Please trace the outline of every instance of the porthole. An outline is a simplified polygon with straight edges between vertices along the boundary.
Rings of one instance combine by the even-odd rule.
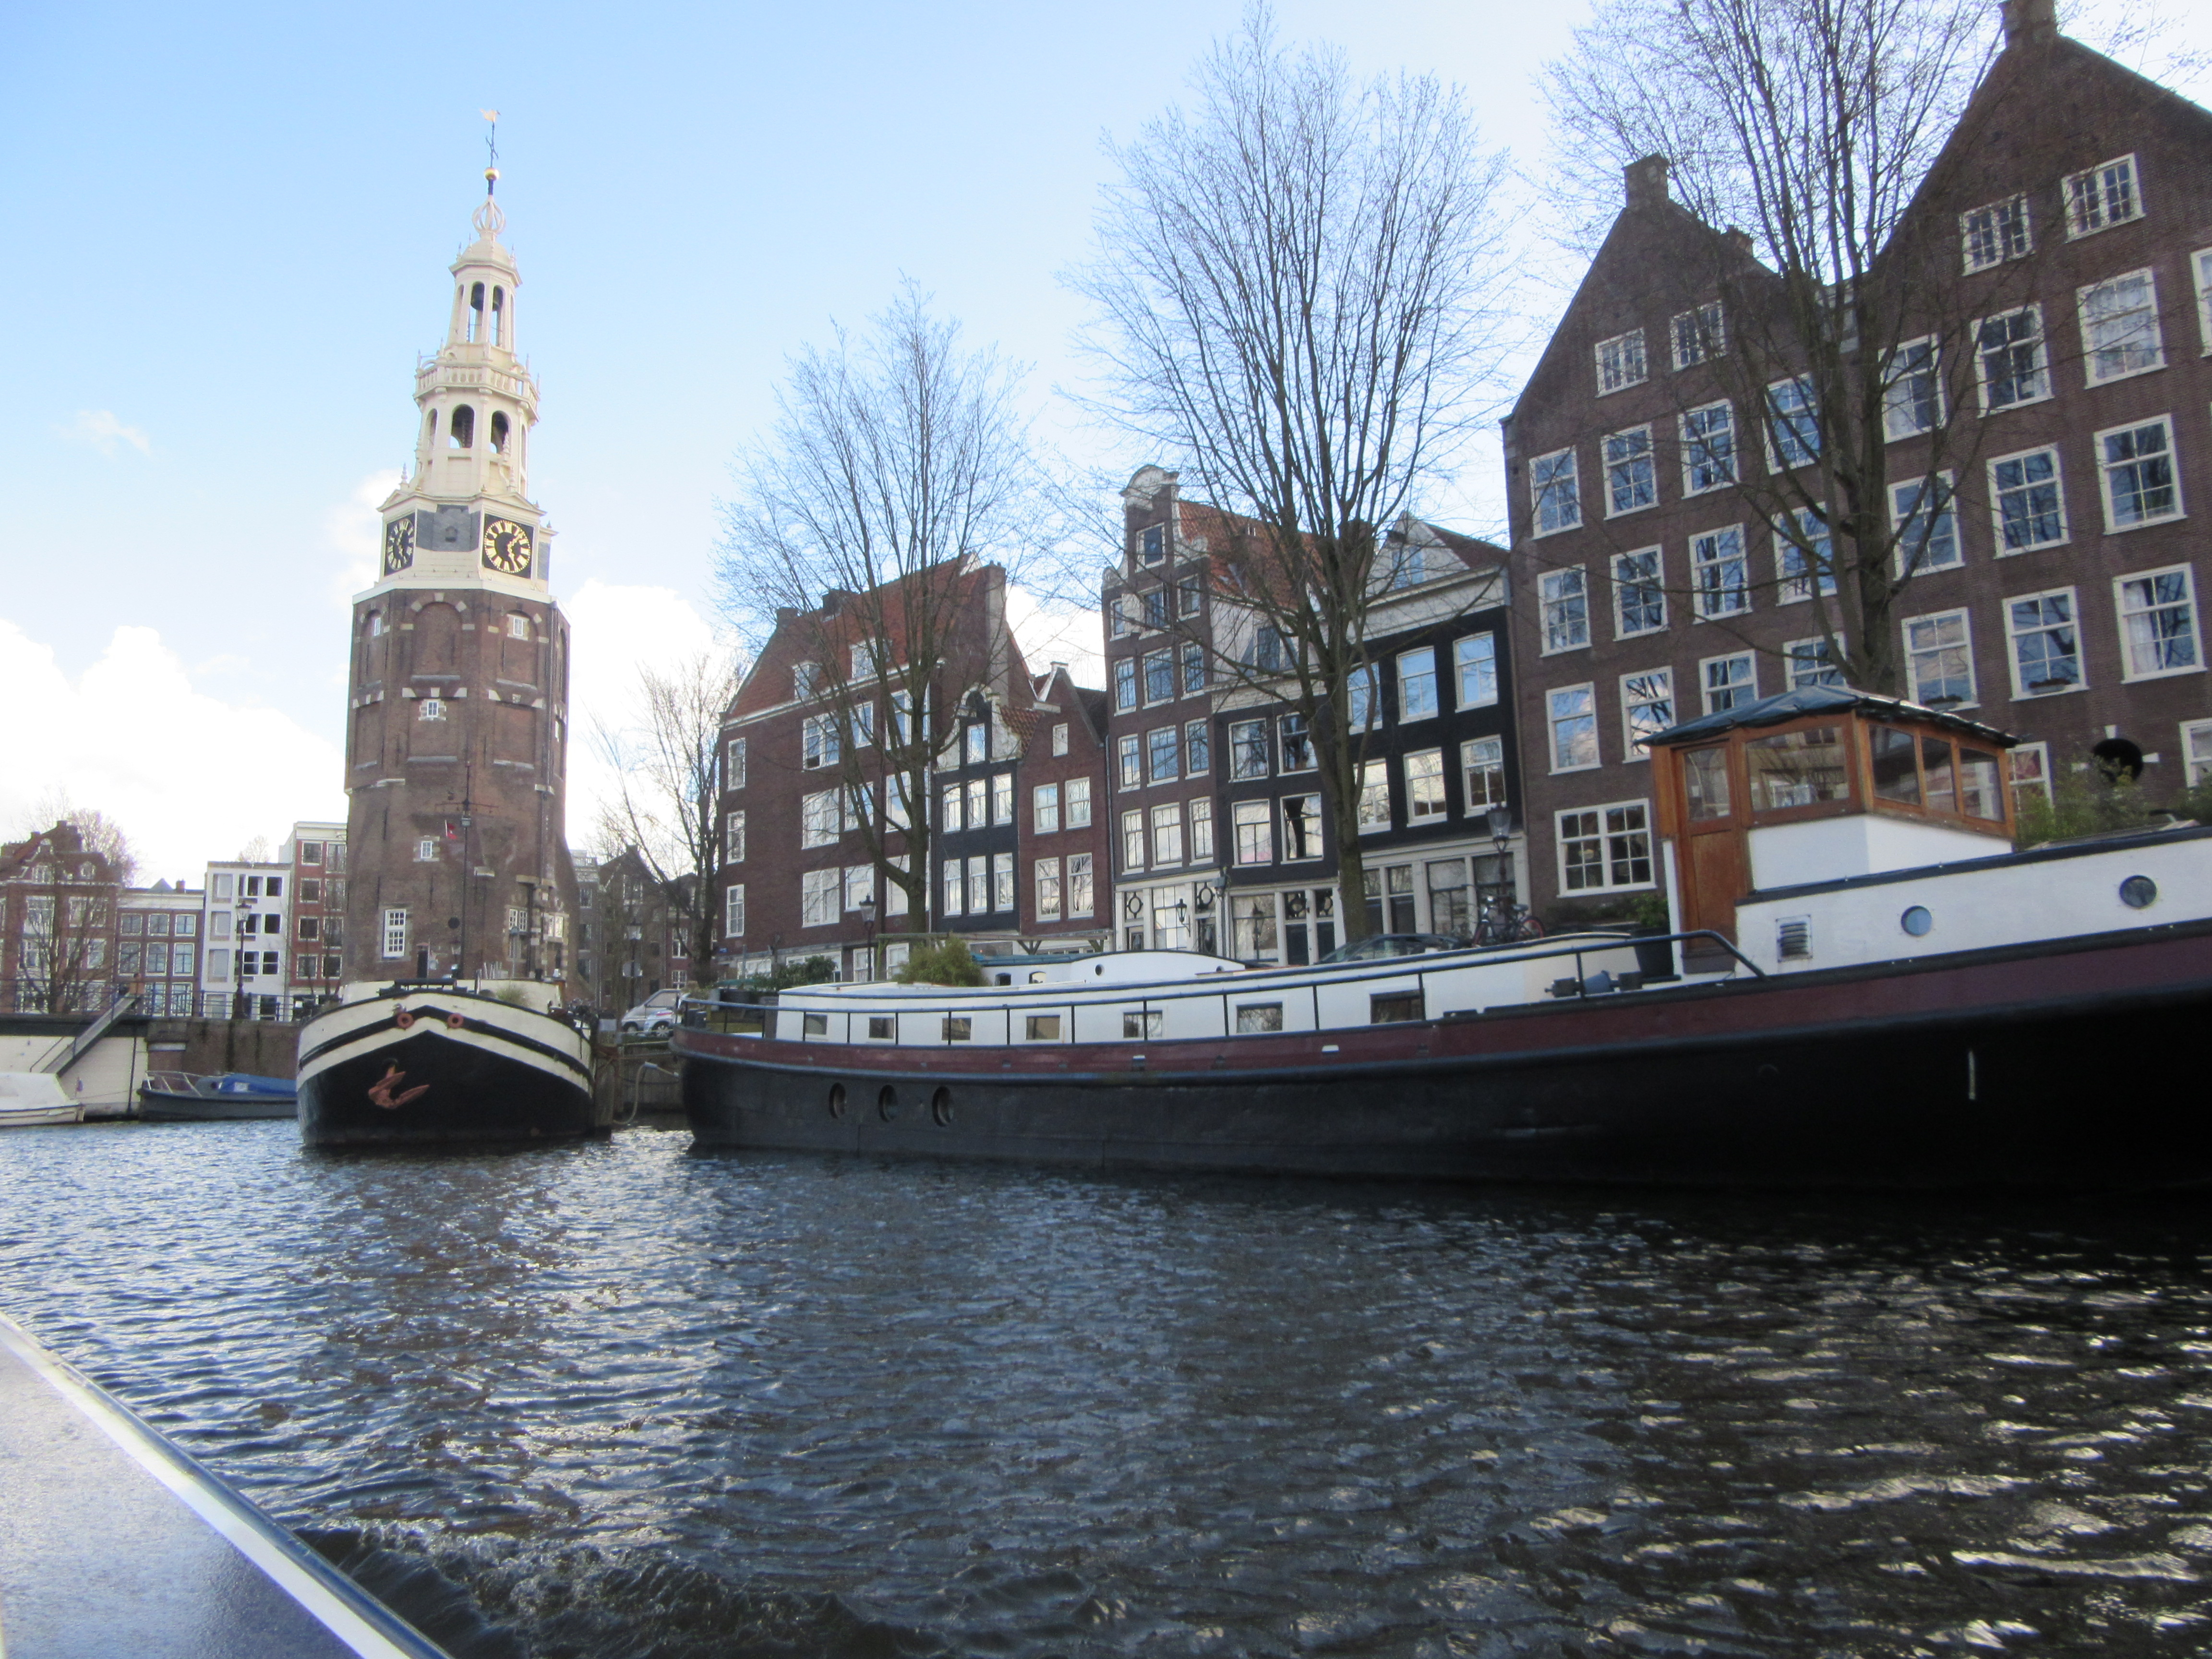
[[[1924,906],[1914,905],[1905,909],[1900,918],[1900,926],[1907,934],[1916,938],[1926,937],[1933,929],[1933,915]]]
[[[879,1118],[887,1122],[895,1121],[900,1114],[900,1105],[895,1088],[886,1085],[879,1092],[878,1105]]]
[[[949,1089],[940,1086],[933,1094],[931,1106],[933,1120],[939,1127],[949,1126],[953,1118],[953,1104]]]
[[[847,1091],[842,1083],[832,1085],[829,1090],[827,1103],[830,1115],[834,1119],[842,1119],[847,1114]]]
[[[2159,890],[2154,878],[2136,873],[2125,878],[2118,886],[2118,895],[2123,903],[2133,909],[2146,909],[2156,901]]]

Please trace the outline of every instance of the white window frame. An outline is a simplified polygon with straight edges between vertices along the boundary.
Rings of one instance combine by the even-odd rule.
[[[844,866],[841,908],[847,913],[860,909],[865,901],[872,901],[874,866],[870,863]]]
[[[1668,605],[1664,586],[1664,562],[1662,545],[1656,544],[1613,555],[1609,565],[1613,596],[1613,607],[1616,641],[1641,637],[1664,631],[1668,624]],[[1642,627],[1630,628],[1625,602],[1631,589],[1649,594],[1657,604],[1657,620]],[[1651,560],[1651,573],[1648,580],[1634,577],[1623,580],[1623,567],[1628,560],[1648,557]]]
[[[2002,601],[2012,695],[2019,699],[2040,698],[2087,690],[2081,611],[2075,589],[2071,586],[2002,597]],[[2020,647],[2024,635],[2048,632],[2052,625],[2040,621],[2034,626],[2022,631],[2013,610],[2014,605],[2044,602],[2063,599],[2069,612],[2064,626],[2073,633],[2073,659],[2076,672],[2072,683],[2040,690],[2032,688],[2025,678]]]
[[[1900,577],[1917,577],[1935,572],[1960,568],[1966,563],[1959,523],[1957,495],[1953,473],[1946,470],[1932,474],[1889,483],[1891,523],[1893,535],[1893,562]],[[1908,550],[1905,532],[1906,520],[1922,516],[1922,505],[1932,493],[1938,504],[1933,517],[1934,522],[1948,521],[1949,556],[1940,563],[1920,559],[1907,566]],[[1920,546],[1924,549],[1934,538],[1933,522],[1928,533],[1922,538]],[[1906,491],[1914,492],[1906,506]]]
[[[1636,890],[1655,888],[1660,866],[1658,850],[1654,844],[1649,798],[1559,810],[1554,813],[1554,841],[1559,892],[1564,896]],[[1567,854],[1571,842],[1596,841],[1602,882],[1571,885]],[[1616,857],[1615,843],[1622,838],[1642,836],[1644,861],[1650,872],[1641,880],[1632,878],[1633,852]],[[1570,837],[1567,820],[1587,815],[1595,819],[1595,836],[1578,834]],[[1612,815],[1632,813],[1641,821],[1632,824],[1624,820],[1616,826]],[[1632,878],[1626,881],[1614,879],[1625,866],[1629,866]]]
[[[942,862],[942,914],[948,918],[965,915],[965,896],[966,890],[963,859],[957,855],[945,857]]]
[[[1683,495],[1686,498],[1731,488],[1738,482],[1740,452],[1731,401],[1723,398],[1685,411],[1679,419]],[[1716,470],[1711,482],[1697,483],[1700,453],[1711,459],[1710,433],[1692,433],[1692,422],[1717,410],[1724,413],[1729,443],[1725,466]]]
[[[1589,682],[1548,689],[1545,695],[1545,732],[1550,773],[1553,775],[1595,769],[1603,764],[1595,683]],[[1588,724],[1589,758],[1562,763],[1561,726],[1567,723],[1586,720]],[[1577,708],[1561,702],[1579,696],[1587,699],[1585,706]]]
[[[1759,698],[1757,653],[1750,650],[1721,653],[1698,660],[1698,683],[1702,714],[1709,715],[1720,711],[1714,701],[1717,693],[1742,691],[1747,695],[1726,706],[1735,708]],[[1732,672],[1725,683],[1716,684],[1714,671],[1717,666],[1741,665],[1747,671],[1740,684]]]
[[[1401,765],[1407,810],[1407,827],[1445,822],[1449,813],[1443,754],[1441,747],[1411,752],[1403,757]],[[1435,809],[1431,811],[1417,811],[1416,775],[1433,781]]]
[[[2196,594],[2193,567],[2185,562],[2127,573],[2113,579],[2114,611],[2121,649],[2122,678],[2124,684],[2203,672],[2202,627]],[[2150,614],[2162,606],[2130,609],[2128,586],[2178,574],[2182,578],[2188,617],[2191,663],[2136,672],[2128,625],[2131,617]]]
[[[2180,750],[2184,761],[2184,785],[2191,788],[2212,775],[2212,720],[2182,721],[2179,728]]]
[[[1656,449],[1650,423],[1606,434],[1601,441],[1606,518],[1620,518],[1652,508],[1658,504]],[[1619,484],[1625,476],[1631,486],[1626,504],[1623,505]],[[1631,440],[1641,440],[1640,448],[1625,448]],[[1624,453],[1615,454],[1615,445],[1624,446]]]
[[[985,853],[969,855],[966,860],[967,896],[968,913],[975,915],[989,915],[993,908],[993,856]]]
[[[1062,919],[1063,895],[1060,859],[1056,856],[1033,860],[1033,873],[1035,914],[1039,921],[1055,921]]]
[[[1512,793],[1505,777],[1502,735],[1470,738],[1462,743],[1460,757],[1464,806],[1469,819],[1480,819],[1493,807],[1508,805]],[[1498,781],[1497,799],[1492,800],[1487,780],[1494,777]],[[1485,787],[1479,793],[1474,785],[1479,773],[1485,780]]]
[[[747,738],[744,737],[729,738],[725,749],[725,790],[734,791],[745,788],[747,781]]]
[[[724,937],[728,938],[741,938],[745,931],[745,885],[742,882],[727,884],[724,890]]]
[[[2034,250],[2029,199],[2023,192],[1963,212],[1960,216],[1962,270],[1966,275],[1989,269],[2026,256]],[[1987,238],[1992,248],[1986,257],[1978,257],[1976,246],[1977,221],[1987,217]]]
[[[1577,451],[1571,447],[1533,458],[1529,469],[1532,539],[1581,527]]]
[[[1967,694],[1964,699],[1942,705],[1947,712],[1979,706],[1979,684],[1974,658],[1972,619],[1968,608],[1959,606],[1901,618],[1899,625],[1903,661],[1907,678],[1908,695],[1911,702],[1932,708],[1923,693],[1916,656],[1936,651],[1956,649],[1964,653]],[[1942,644],[1916,650],[1912,639],[1915,624],[1941,624],[1955,619],[1960,625],[1961,638],[1955,645]]]
[[[1982,411],[1984,416],[2029,406],[2047,400],[2053,395],[2053,376],[2049,358],[2049,338],[2040,303],[2032,302],[1977,319],[1972,327],[1975,377]],[[2025,315],[2033,319],[2033,379],[2037,388],[2032,393],[2000,404],[1991,402],[1991,382],[1988,369],[1988,351],[1982,340],[1982,331],[1988,325]],[[2002,348],[2008,353],[2021,349],[2016,342]]]
[[[1155,805],[1148,811],[1152,865],[1153,868],[1180,867],[1184,862],[1183,823],[1180,802],[1172,801]]]
[[[738,864],[745,861],[746,848],[746,812],[740,810],[726,813],[725,830],[726,839],[724,860],[725,864]]]
[[[801,880],[800,926],[804,927],[835,926],[840,919],[844,872],[838,866],[803,872]]]
[[[1885,441],[1893,442],[1924,434],[1942,423],[1945,409],[1945,389],[1941,371],[1941,353],[1939,339],[1933,334],[1900,342],[1891,355],[1885,372],[1883,421]],[[1909,395],[1911,383],[1923,375],[1929,382],[1929,420],[1917,422],[1918,398]],[[1924,368],[1917,370],[1899,362],[1908,353],[1924,347],[1929,357]],[[1911,422],[1899,418],[1901,411],[1912,416]],[[1899,388],[1907,388],[1908,396],[1899,397]]]
[[[1144,757],[1137,734],[1126,733],[1117,736],[1115,755],[1117,787],[1121,791],[1127,792],[1141,789],[1144,781]]]
[[[1066,829],[1072,830],[1091,827],[1092,818],[1091,779],[1086,777],[1066,780],[1063,797],[1064,819]]]
[[[2154,270],[2145,267],[2077,288],[2077,319],[2082,339],[2085,385],[2092,386],[2108,384],[2162,369],[2166,365]],[[2148,296],[2145,307],[2118,315],[2143,317],[2147,350],[2141,343],[2106,348],[2096,342],[2092,315],[2101,296],[2114,293],[2120,285],[2140,280]],[[2143,361],[2116,367],[2109,372],[2100,372],[2100,354],[2108,349],[2124,352],[2141,351]]]
[[[806,794],[802,799],[802,828],[800,843],[805,849],[835,845],[842,833],[842,811],[840,789],[834,788]]]
[[[1261,718],[1229,722],[1227,731],[1231,764],[1229,774],[1231,781],[1245,781],[1270,776],[1271,757],[1267,720]],[[1251,757],[1257,757],[1255,766],[1247,764]]]
[[[1143,653],[1139,669],[1139,687],[1142,705],[1149,708],[1176,699],[1176,652],[1170,647]],[[1154,696],[1154,664],[1164,665],[1165,691]]]
[[[2212,356],[2212,247],[2192,252],[2190,258],[2200,334],[2201,355]]]
[[[2097,468],[2106,532],[2115,534],[2178,520],[2186,516],[2173,423],[2171,415],[2161,414],[2097,432],[2093,437],[2093,455]],[[2114,471],[2129,461],[2114,462],[2106,459],[2107,439],[2141,432],[2154,426],[2162,428],[2165,434],[2165,447],[2172,497],[2171,511],[2121,524],[2117,520],[2112,486]]]
[[[1632,763],[1649,761],[1648,738],[1638,737],[1636,716],[1638,711],[1664,708],[1665,718],[1654,732],[1678,723],[1671,667],[1663,667],[1620,676],[1619,684],[1622,726],[1624,763]]]
[[[1400,724],[1435,718],[1443,711],[1437,683],[1437,666],[1434,647],[1424,647],[1398,653],[1395,659]],[[1419,713],[1408,712],[1407,685],[1425,678],[1428,685],[1427,708]],[[1416,672],[1408,675],[1409,665],[1416,667]],[[1418,668],[1425,663],[1425,673]]]
[[[1273,840],[1273,802],[1263,798],[1232,802],[1232,857],[1236,866],[1249,867],[1274,863]]]
[[[991,854],[992,907],[994,913],[1017,913],[1018,907],[1018,892],[1016,854],[1011,851]]]
[[[1785,641],[1781,650],[1786,690],[1795,690],[1817,684],[1842,684],[1842,670],[1828,655],[1831,641],[1826,635]],[[1812,672],[1804,672],[1807,664],[1814,665]]]
[[[1388,833],[1392,824],[1388,761],[1379,759],[1363,762],[1360,768],[1359,796],[1357,805],[1357,830],[1360,835]]]
[[[1210,796],[1200,796],[1188,800],[1186,813],[1190,859],[1193,864],[1209,863],[1214,856],[1212,801]]]
[[[1812,556],[1796,542],[1778,521],[1772,526],[1777,605],[1808,602],[1816,595],[1832,598],[1839,592],[1834,567],[1832,532],[1814,538],[1807,525],[1820,523],[1809,507],[1790,510],[1797,520],[1794,527],[1797,537],[1807,541],[1818,540],[1827,550],[1819,558],[1825,569],[1815,569]],[[1792,570],[1792,561],[1803,560],[1799,568]]]
[[[2141,175],[2134,152],[2100,163],[2065,178],[2062,186],[2069,240],[2083,238],[2144,216]],[[2111,198],[2116,184],[2125,193],[2124,211],[2115,216]]]
[[[1648,363],[1642,327],[1638,327],[1597,342],[1593,350],[1598,396],[1603,397],[1641,384],[1648,379]]]
[[[1452,648],[1455,708],[1461,711],[1480,707],[1495,706],[1499,697],[1495,634],[1486,631],[1455,639]],[[1475,683],[1475,695],[1470,698],[1467,694],[1470,672]]]
[[[1539,580],[1541,654],[1546,657],[1590,647],[1591,642],[1587,571],[1580,565],[1542,572]]]
[[[2062,466],[2057,445],[2048,444],[1990,459],[1986,465],[1993,549],[1996,557],[2005,558],[2064,544],[2070,541],[2070,530]],[[2003,497],[2008,492],[1999,481],[1998,468],[2016,463],[2023,465],[2042,455],[2050,457],[2051,473],[2048,481],[2024,479],[2015,490],[2024,492],[2047,482],[2056,495],[2059,532],[2055,537],[2013,548],[2008,544]]]
[[[1718,527],[1691,537],[1693,608],[1698,620],[1710,620],[1746,614],[1752,610],[1747,552],[1741,525]],[[1728,592],[1724,584],[1709,589],[1704,579],[1706,570],[1723,571],[1732,562],[1736,570],[1735,594],[1739,602],[1727,608],[1714,608],[1708,601]],[[1720,550],[1724,538],[1734,537],[1734,554],[1723,556]],[[1705,557],[1701,549],[1709,544],[1714,550],[1713,557]]]
[[[1146,867],[1145,858],[1147,850],[1146,835],[1146,816],[1141,809],[1124,811],[1120,816],[1120,823],[1123,869],[1127,872],[1142,872]],[[1135,857],[1133,862],[1130,855],[1133,853]]]
[[[1672,316],[1668,326],[1670,350],[1674,369],[1679,371],[1726,354],[1727,347],[1724,313],[1720,301],[1717,300]]]
[[[1072,918],[1093,916],[1095,907],[1095,872],[1093,854],[1084,853],[1069,854],[1066,865],[1066,913]]]
[[[1033,835],[1057,834],[1060,827],[1060,783],[1053,782],[1034,786],[1032,792]]]
[[[1279,805],[1282,821],[1281,860],[1285,864],[1320,860],[1326,854],[1321,796],[1313,793],[1281,797]],[[1308,850],[1302,853],[1297,850],[1302,838]],[[1302,836],[1295,831],[1301,825],[1307,832]],[[1299,811],[1293,812],[1293,804],[1299,804]]]
[[[2049,768],[2049,749],[2047,742],[2039,741],[2014,745],[2007,757],[2008,781],[2017,811],[2023,790],[2039,790],[2047,805],[2052,797]]]
[[[1809,374],[1777,380],[1767,386],[1764,396],[1764,439],[1769,470],[1777,472],[1790,471],[1818,463],[1821,445],[1818,411]],[[1802,400],[1795,408],[1783,409],[1777,401],[1778,392],[1789,388]],[[1812,428],[1812,442],[1806,445],[1797,423],[1808,421]],[[1796,449],[1802,449],[1802,455],[1792,454]]]
[[[407,955],[409,941],[409,912],[405,907],[392,907],[382,910],[380,934],[380,956],[383,960],[404,960]]]

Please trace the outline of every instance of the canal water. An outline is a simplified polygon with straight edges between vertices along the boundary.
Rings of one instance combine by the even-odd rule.
[[[1130,1176],[783,1156],[701,1158],[672,1132],[516,1155],[416,1158],[303,1155],[289,1123],[17,1129],[0,1138],[0,1305],[447,1643],[458,1659],[723,1656],[2194,1654],[2212,1645],[2212,1206],[1771,1199]]]

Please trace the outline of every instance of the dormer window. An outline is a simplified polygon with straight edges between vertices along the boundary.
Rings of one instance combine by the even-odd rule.
[[[811,698],[818,691],[821,683],[821,672],[819,665],[812,662],[803,662],[795,665],[793,672],[794,697],[799,699]]]

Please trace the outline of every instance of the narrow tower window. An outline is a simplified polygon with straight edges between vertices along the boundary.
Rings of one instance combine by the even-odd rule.
[[[505,347],[507,342],[504,326],[504,301],[503,289],[495,285],[492,290],[491,313],[491,343]]]
[[[449,421],[449,444],[453,449],[464,450],[471,447],[473,441],[473,410],[469,405],[459,405],[453,410]]]
[[[470,313],[467,327],[467,342],[480,343],[484,337],[484,317],[485,298],[484,285],[478,282],[471,287],[470,299]]]
[[[427,415],[425,440],[426,443],[434,445],[437,434],[437,412],[434,407]]]
[[[491,416],[489,426],[489,441],[492,450],[496,453],[505,454],[508,450],[509,424],[507,415],[501,411],[495,411]]]

